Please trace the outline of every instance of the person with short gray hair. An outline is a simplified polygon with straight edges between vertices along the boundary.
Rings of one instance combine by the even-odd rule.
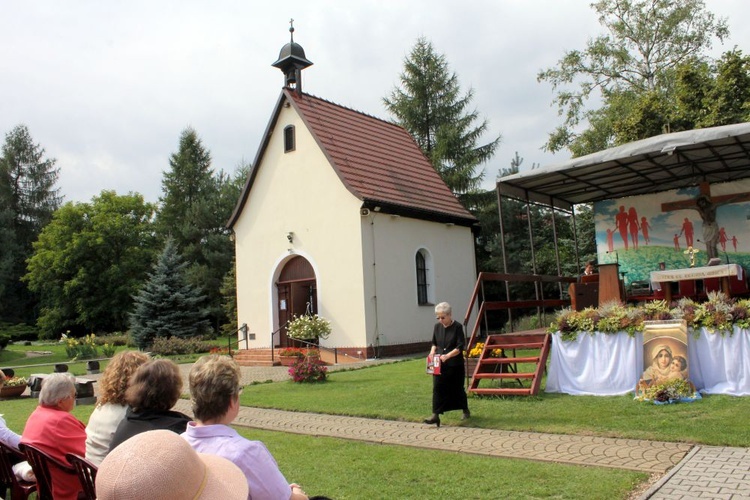
[[[33,445],[62,463],[67,463],[66,454],[71,453],[84,457],[86,436],[85,425],[71,414],[76,402],[76,391],[74,378],[66,373],[53,373],[43,380],[39,398],[39,404],[29,417],[21,438],[21,444]],[[63,471],[55,466],[50,468],[53,497],[57,500],[76,500],[82,488],[77,476]]]
[[[464,388],[464,378],[465,374],[463,354],[465,343],[465,338],[462,325],[452,319],[452,307],[446,302],[441,302],[434,307],[438,322],[434,325],[429,359],[433,359],[437,355],[440,360],[440,374],[433,376],[432,416],[423,422],[427,424],[435,424],[440,428],[440,415],[447,411],[459,409],[463,411],[462,420],[470,417],[467,398]]]

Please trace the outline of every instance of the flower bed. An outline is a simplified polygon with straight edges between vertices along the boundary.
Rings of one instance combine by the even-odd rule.
[[[709,292],[706,302],[698,303],[688,298],[683,298],[671,305],[662,299],[631,306],[614,302],[601,305],[598,309],[588,308],[580,311],[565,309],[559,313],[549,329],[551,333],[559,331],[563,340],[575,340],[579,333],[616,333],[625,331],[631,336],[644,330],[644,322],[648,320],[664,320],[683,319],[694,333],[702,328],[712,332],[732,334],[734,326],[745,328],[750,328],[750,299],[736,299],[728,297],[721,292]]]

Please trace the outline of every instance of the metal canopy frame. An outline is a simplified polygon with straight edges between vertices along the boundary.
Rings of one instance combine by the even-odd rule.
[[[568,161],[561,164],[501,178],[497,183],[498,194],[521,200],[569,210],[577,204],[652,193],[697,185],[702,182],[721,183],[750,178],[750,123],[737,124],[665,134],[616,147]]]
[[[750,178],[750,122],[744,123],[666,134],[626,144],[545,168],[503,177],[497,183],[498,204],[500,208],[501,232],[504,272],[508,273],[505,251],[505,234],[502,222],[502,198],[507,197],[526,203],[527,213],[530,204],[551,207],[553,220],[556,209],[572,214],[575,232],[576,219],[574,207],[578,204],[653,193],[698,185],[704,181],[710,184],[735,181]],[[555,232],[555,248],[559,273],[560,266],[557,237]],[[580,269],[578,242],[575,240],[575,258]],[[529,226],[529,240],[533,250],[533,235]]]

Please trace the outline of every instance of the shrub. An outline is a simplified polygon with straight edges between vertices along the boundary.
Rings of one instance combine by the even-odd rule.
[[[3,334],[8,336],[10,340],[14,342],[21,341],[36,341],[39,337],[38,330],[33,326],[21,323],[17,324],[13,324],[5,322],[0,322],[0,332]]]
[[[102,346],[105,344],[108,344],[112,346],[124,346],[128,345],[128,336],[124,333],[117,332],[115,333],[100,336],[96,336],[94,340],[97,345]]]
[[[4,349],[6,348],[10,341],[10,337],[6,335],[0,334],[0,350]]]
[[[194,354],[209,351],[213,344],[210,344],[204,341],[200,337],[184,338],[174,337],[156,337],[151,347],[151,352],[156,355],[166,356],[171,355]]]
[[[288,371],[294,382],[299,383],[303,383],[324,382],[327,377],[327,366],[321,361],[319,357],[313,356],[305,356],[307,357],[300,358],[290,367]]]
[[[113,344],[105,343],[101,345],[101,347],[103,355],[107,358],[109,358],[113,357],[116,351],[116,346]]]
[[[80,339],[71,338],[64,334],[61,339],[65,346],[66,353],[69,359],[74,360],[79,360],[90,359],[96,357],[98,353],[97,347],[95,341],[95,336],[93,333]]]

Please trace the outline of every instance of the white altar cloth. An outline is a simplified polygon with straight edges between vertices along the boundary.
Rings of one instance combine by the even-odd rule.
[[[552,346],[545,392],[578,395],[621,395],[633,392],[642,372],[642,333],[630,338],[627,333],[607,334],[597,332],[593,334],[580,333],[575,341],[563,341],[559,332],[552,335]],[[750,330],[735,328],[733,335],[710,333],[702,328],[697,339],[689,332],[688,349],[690,379],[702,393],[741,396],[750,396]]]
[[[738,264],[726,264],[722,265],[697,267],[671,270],[652,271],[650,274],[651,285],[654,290],[661,290],[660,282],[667,282],[689,280],[697,280],[711,278],[719,278],[723,277],[736,276],[741,280],[743,279],[743,268]]]

